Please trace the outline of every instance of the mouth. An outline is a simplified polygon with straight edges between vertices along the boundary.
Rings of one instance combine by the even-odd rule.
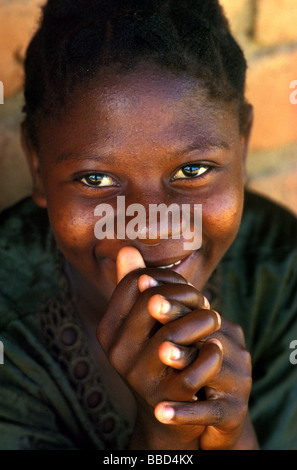
[[[158,264],[158,265],[154,263],[154,265],[150,264],[151,263],[146,263],[148,267],[151,267],[165,269],[173,269],[173,270],[178,267],[183,266],[188,260],[188,259],[192,257],[196,251],[191,253],[190,254],[183,258],[173,262],[174,263],[167,264],[163,263]],[[197,251],[199,251],[198,249]]]
[[[176,262],[168,265],[156,266],[159,268],[163,269],[172,268],[179,265],[182,261],[183,260],[179,260]]]

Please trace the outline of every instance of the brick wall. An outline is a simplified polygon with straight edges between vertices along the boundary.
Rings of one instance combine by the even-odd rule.
[[[0,104],[0,210],[11,205],[23,197],[30,194],[31,188],[31,180],[27,165],[19,141],[19,125],[21,118],[23,73],[22,68],[22,62],[27,44],[35,29],[39,16],[41,0],[0,0],[0,79],[4,85],[4,104]]]
[[[247,97],[254,107],[254,126],[251,142],[248,163],[248,173],[249,177],[248,186],[254,190],[264,194],[288,207],[297,214],[297,104],[292,103],[297,95],[290,87],[291,82],[297,79],[297,0],[220,0],[229,19],[233,32],[245,52],[249,66],[247,80]]]
[[[247,84],[247,98],[254,105],[255,119],[248,162],[249,187],[268,196],[289,207],[297,214],[297,102],[297,94],[290,85],[297,77],[297,0],[221,0],[231,25],[234,34],[244,50],[249,64]],[[44,0],[0,0],[0,80],[4,83],[5,101],[0,107],[0,210],[12,204],[30,192],[31,182],[27,166],[19,142],[19,123],[21,118],[22,92],[22,60],[27,43],[35,29],[39,16],[39,7]]]

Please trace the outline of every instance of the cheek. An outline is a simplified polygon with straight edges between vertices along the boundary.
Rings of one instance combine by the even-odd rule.
[[[227,186],[225,190],[218,190],[216,194],[203,205],[203,232],[206,237],[217,242],[228,245],[232,243],[239,229],[241,219],[243,206],[243,187],[239,186],[231,188]]]
[[[54,202],[48,203],[48,210],[53,233],[60,249],[68,259],[77,254],[85,254],[92,251],[95,241],[94,230],[95,220],[93,212],[95,212],[90,208],[82,208],[78,206],[73,207],[73,204],[69,204],[65,203],[59,205]]]

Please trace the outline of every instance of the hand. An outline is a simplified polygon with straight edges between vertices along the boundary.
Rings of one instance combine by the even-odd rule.
[[[205,450],[216,449],[250,449],[257,448],[257,441],[248,414],[248,403],[252,380],[250,354],[245,350],[243,334],[240,327],[222,318],[222,324],[220,330],[209,337],[218,339],[223,351],[223,359],[220,371],[212,380],[206,380],[204,384],[205,399],[200,401],[184,403],[164,401],[157,406],[155,412],[156,416],[161,422],[178,426],[183,424],[204,425],[205,429],[200,437],[200,448]],[[163,412],[164,407],[171,419],[164,419]],[[200,369],[196,371],[201,376]]]
[[[97,336],[111,363],[132,390],[138,403],[138,417],[135,430],[138,442],[134,441],[136,448],[164,449],[198,449],[198,436],[204,431],[204,424],[200,424],[185,422],[171,426],[161,423],[155,417],[155,409],[163,400],[177,402],[191,402],[195,397],[196,392],[217,375],[221,367],[222,354],[218,340],[200,341],[220,328],[219,314],[209,309],[202,294],[191,286],[180,276],[173,271],[154,268],[146,268],[138,251],[130,247],[120,251],[117,261],[118,279],[120,281],[115,290],[107,310],[98,327]],[[171,307],[167,312],[157,308],[156,297],[169,300]],[[146,285],[147,280],[154,278],[155,286]],[[175,356],[174,351],[179,351],[180,357]]]
[[[252,384],[251,371],[251,356],[245,348],[244,336],[241,327],[223,318],[219,330],[204,338],[208,343],[213,339],[222,351],[222,364],[218,373],[212,377],[208,375],[209,369],[208,360],[203,356],[204,349],[202,348],[199,353],[200,362],[199,367],[195,367],[191,376],[191,365],[184,370],[188,383],[193,383],[193,392],[203,388],[204,394],[204,399],[194,402],[183,402],[179,401],[173,402],[166,401],[159,403],[155,409],[155,416],[163,423],[179,426],[184,425],[205,426],[199,440],[200,448],[205,450],[216,449],[258,449],[258,443],[248,413],[248,402]],[[160,306],[164,301],[160,296],[156,295],[149,300],[148,307],[150,314],[161,321],[159,312]],[[159,351],[161,359],[164,363],[173,366],[167,360],[168,354],[164,342]],[[175,347],[179,348],[182,356],[190,354],[191,348],[187,347],[187,353],[182,346],[182,342],[175,336]],[[188,365],[181,363],[183,368]]]

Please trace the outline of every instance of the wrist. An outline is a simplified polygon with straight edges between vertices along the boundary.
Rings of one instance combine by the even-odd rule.
[[[132,435],[129,444],[129,450],[199,450],[199,437],[193,437],[193,432],[192,434],[188,428],[183,431],[179,430],[174,426],[160,423],[154,418],[143,420],[138,417],[136,421]]]
[[[250,419],[249,413],[247,413],[243,430],[239,438],[234,446],[229,450],[258,450],[260,449],[255,431],[252,423]]]

